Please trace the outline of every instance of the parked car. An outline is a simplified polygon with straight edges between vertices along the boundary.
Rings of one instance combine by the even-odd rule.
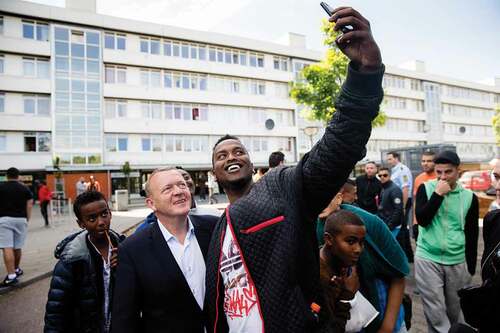
[[[463,173],[459,180],[459,181],[463,187],[469,189],[473,191],[487,191],[491,186],[490,171],[486,170],[480,170],[476,171],[467,171]]]

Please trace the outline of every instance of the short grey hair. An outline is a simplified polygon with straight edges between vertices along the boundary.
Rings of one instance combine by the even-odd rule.
[[[182,177],[182,175],[177,168],[170,166],[166,166],[168,167],[163,167],[155,169],[151,174],[145,184],[145,187],[146,197],[150,197],[151,195],[151,180],[155,174],[162,172],[168,172],[166,171],[177,170]]]

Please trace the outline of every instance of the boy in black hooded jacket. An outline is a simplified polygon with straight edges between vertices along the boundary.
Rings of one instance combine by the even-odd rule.
[[[55,257],[59,260],[55,266],[48,296],[46,307],[44,332],[109,332],[111,312],[111,303],[114,280],[114,268],[117,264],[116,249],[123,237],[110,229],[111,213],[105,198],[99,191],[88,191],[79,195],[74,202],[74,212],[80,227],[84,230],[67,237],[56,246]]]

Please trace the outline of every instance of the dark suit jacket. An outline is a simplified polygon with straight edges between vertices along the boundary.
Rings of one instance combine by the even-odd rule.
[[[111,331],[120,333],[129,332],[204,332],[205,321],[203,312],[196,301],[185,278],[163,236],[157,223],[153,223],[144,229],[128,238],[120,245],[118,254],[119,260],[116,275],[116,281],[114,293]],[[190,216],[194,229],[195,234],[205,260],[210,239],[217,217],[197,216]]]

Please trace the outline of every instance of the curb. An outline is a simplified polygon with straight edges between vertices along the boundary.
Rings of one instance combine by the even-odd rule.
[[[46,272],[43,272],[28,279],[20,281],[16,284],[12,286],[4,287],[0,287],[0,295],[4,295],[16,290],[21,289],[27,286],[44,279],[52,275],[53,269],[50,270]],[[129,236],[128,233],[131,231],[144,221],[143,219],[135,224],[127,228],[120,233]]]

